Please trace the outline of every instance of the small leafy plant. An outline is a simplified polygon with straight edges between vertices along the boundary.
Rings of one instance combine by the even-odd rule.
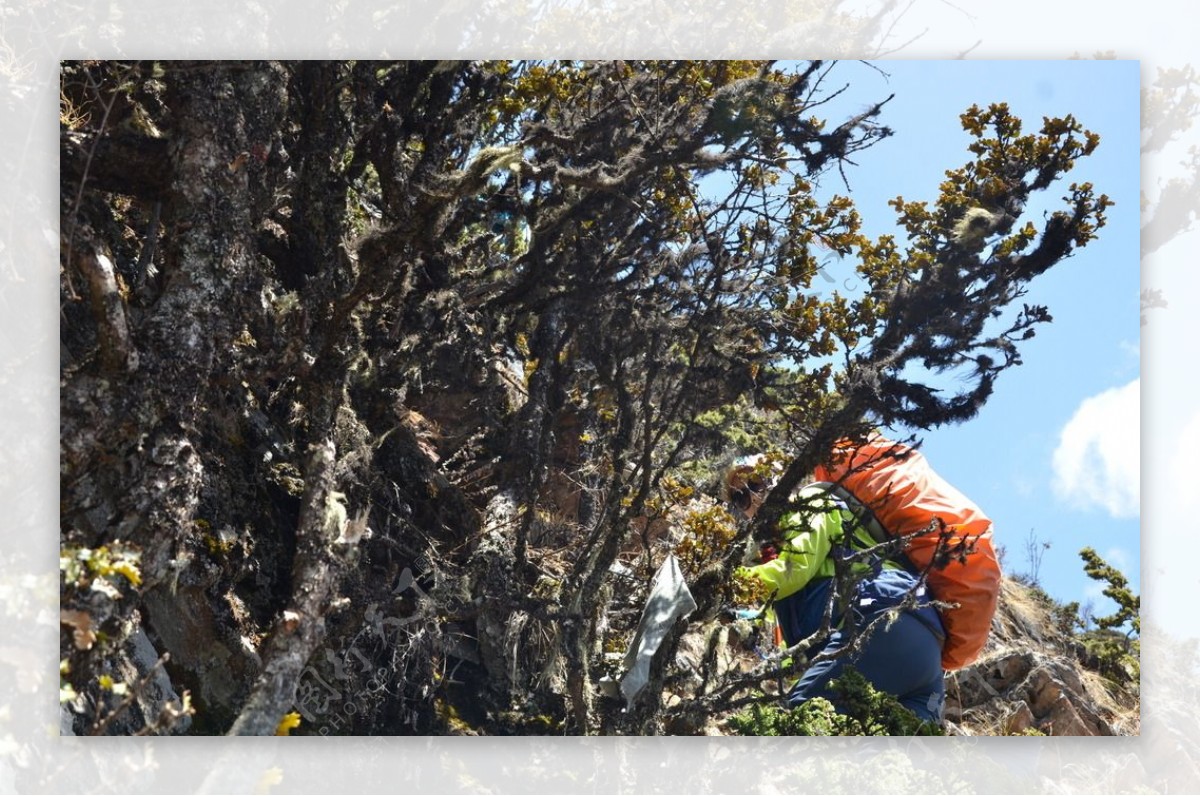
[[[837,706],[820,696],[807,701],[795,708],[757,704],[732,716],[727,723],[737,734],[751,736],[937,736],[946,734],[938,725],[920,719],[889,694],[876,690],[862,675],[849,668],[839,677],[830,682],[830,688],[837,696]]]

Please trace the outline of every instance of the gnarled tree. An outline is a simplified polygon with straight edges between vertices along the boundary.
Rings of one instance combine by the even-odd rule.
[[[668,637],[637,711],[619,715],[596,694],[605,652],[629,637],[652,573],[671,543],[655,537],[671,500],[687,494],[685,467],[721,451],[713,419],[738,407],[762,419],[791,464],[759,520],[779,515],[789,491],[838,438],[876,424],[921,429],[970,417],[988,397],[997,374],[1019,361],[1017,344],[1050,315],[1038,306],[1003,317],[1029,281],[1093,237],[1109,200],[1080,184],[1041,228],[1020,218],[1029,194],[1049,187],[1098,141],[1068,116],[1026,136],[1004,106],[967,110],[962,125],[976,137],[968,164],[948,175],[935,204],[895,201],[909,243],[865,237],[849,198],[817,199],[817,183],[857,150],[885,139],[885,98],[845,121],[819,119],[837,64],[749,62],[67,63],[62,76],[62,474],[64,562],[105,550],[141,557],[113,600],[95,597],[103,578],[85,567],[65,567],[63,654],[77,730],[163,727],[121,705],[100,681],[141,631],[163,653],[171,683],[192,693],[194,732],[270,733],[294,710],[308,732],[662,732],[663,689],[684,624]],[[691,584],[701,619],[719,609],[748,528],[732,528],[728,545],[697,558]],[[860,295],[838,295],[813,286],[823,249],[865,278]],[[962,394],[942,399],[912,372],[966,368]],[[104,637],[80,640],[81,613]],[[127,725],[102,720],[120,708]]]

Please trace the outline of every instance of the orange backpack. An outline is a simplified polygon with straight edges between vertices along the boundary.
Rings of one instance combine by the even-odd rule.
[[[959,607],[940,611],[947,638],[942,653],[942,667],[950,671],[969,665],[977,658],[986,641],[997,605],[1001,572],[991,541],[991,522],[975,504],[934,472],[919,452],[875,434],[859,445],[843,440],[835,445],[833,463],[815,469],[815,480],[836,483],[869,510],[889,537],[916,533],[904,553],[917,571],[928,571],[927,582],[936,599]],[[928,528],[939,518],[951,533],[950,546],[965,539],[975,545],[964,560],[952,560],[943,568],[929,566],[938,546],[939,532]],[[872,526],[867,516],[864,527]]]

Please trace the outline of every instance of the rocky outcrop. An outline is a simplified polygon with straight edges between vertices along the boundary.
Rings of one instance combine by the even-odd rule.
[[[1118,702],[1104,678],[1080,665],[1078,643],[1057,627],[1049,605],[1037,592],[1009,579],[1003,582],[1000,603],[987,647],[977,662],[959,671],[947,674],[947,731],[959,735],[1022,735],[1032,731],[1055,736],[1137,735],[1140,726],[1136,695],[1133,704]]]
[[[1039,590],[1005,578],[989,640],[979,660],[964,669],[946,674],[946,733],[953,736],[1040,735],[1053,736],[1127,736],[1140,734],[1140,702],[1136,681],[1120,686],[1088,668],[1082,644],[1058,626],[1052,604]],[[753,644],[754,628],[748,621],[739,620],[728,626],[715,622],[696,625],[682,639],[675,664],[679,675],[672,683],[671,705],[702,696],[711,680],[752,674],[762,663],[763,638]],[[685,719],[667,727],[668,732],[683,734],[728,734],[719,717],[680,715]],[[759,686],[770,694],[786,684],[765,681]]]

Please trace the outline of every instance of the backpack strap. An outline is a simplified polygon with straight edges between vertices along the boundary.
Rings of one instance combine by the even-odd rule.
[[[814,482],[808,486],[819,488],[823,490],[832,497],[844,503],[860,525],[878,545],[892,538],[871,509],[846,488],[840,484],[832,482]]]
[[[840,484],[832,482],[814,482],[811,486],[823,489],[832,497],[844,503],[860,525],[878,545],[893,538],[885,529],[872,510],[850,491]],[[945,645],[946,633],[938,622],[937,625],[919,610],[907,611],[929,630],[938,640],[940,645]],[[909,575],[918,576],[918,571],[905,554],[901,553],[889,559],[901,566]],[[924,586],[921,591],[927,591],[928,586]]]
[[[844,505],[858,524],[876,544],[882,544],[895,538],[885,527],[872,510],[852,492],[840,484],[832,482],[815,482],[807,486],[823,490],[830,496]],[[903,550],[885,558],[904,569],[914,576],[919,575],[919,571]]]

